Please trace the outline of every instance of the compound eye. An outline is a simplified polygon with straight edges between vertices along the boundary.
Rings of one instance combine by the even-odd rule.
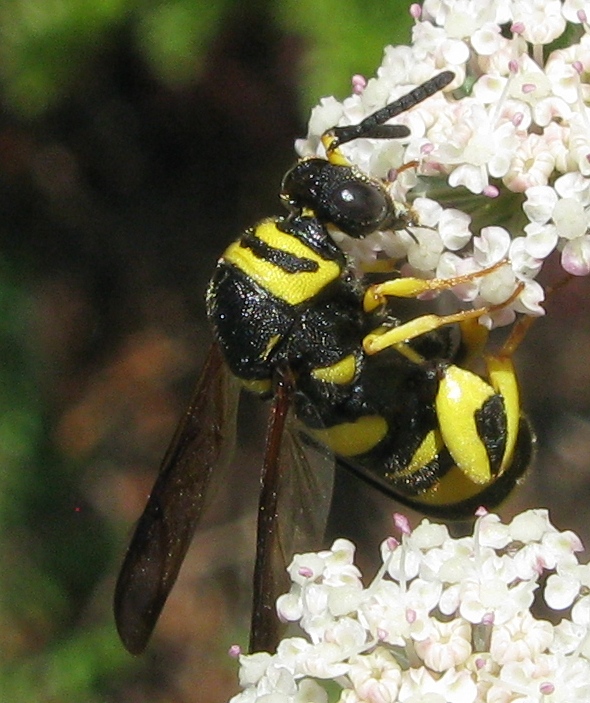
[[[391,206],[391,202],[385,191],[379,188],[376,184],[358,180],[351,180],[340,183],[330,194],[331,215],[330,220],[337,226],[349,235],[358,237],[363,236],[377,230],[388,217]]]

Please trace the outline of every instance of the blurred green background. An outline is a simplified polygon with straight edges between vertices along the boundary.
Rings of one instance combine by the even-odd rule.
[[[260,442],[250,439],[264,429],[265,415],[255,404],[243,415],[242,455],[236,465],[240,491],[229,489],[190,555],[147,654],[135,660],[118,643],[110,611],[114,580],[133,525],[143,507],[161,457],[187,401],[209,341],[202,295],[218,254],[245,227],[265,215],[279,212],[277,192],[282,173],[294,161],[293,140],[304,133],[308,109],[324,95],[347,96],[352,73],[374,74],[386,43],[408,43],[410,22],[406,4],[383,0],[253,0],[247,3],[228,0],[4,0],[0,6],[0,698],[0,703],[219,703],[237,691],[235,664],[226,654],[229,644],[247,641],[248,591]],[[590,398],[588,282],[576,281],[549,303],[549,317],[536,325],[519,354],[525,404],[539,433],[538,459],[525,488],[507,505],[506,514],[530,506],[549,506],[556,524],[588,536]],[[357,524],[370,528],[367,534],[353,533],[376,557],[378,540],[388,533],[392,504],[347,477],[340,477],[336,500],[344,528]]]

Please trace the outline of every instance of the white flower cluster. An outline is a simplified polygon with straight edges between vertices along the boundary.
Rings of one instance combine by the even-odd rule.
[[[282,620],[297,621],[308,636],[283,639],[274,655],[261,653],[240,657],[242,691],[230,703],[373,703],[587,703],[590,699],[590,566],[579,564],[575,555],[583,546],[573,532],[559,532],[550,524],[546,510],[529,510],[503,525],[495,514],[480,513],[472,536],[452,540],[445,527],[425,520],[411,533],[401,516],[396,516],[403,533],[401,543],[391,537],[382,544],[383,567],[366,589],[353,562],[354,546],[346,540],[337,540],[329,551],[296,556],[289,569],[293,583],[290,593],[280,597],[277,607]],[[558,625],[536,617],[529,611],[535,599],[544,606]],[[544,589],[540,585],[549,572]]]
[[[357,75],[353,80],[354,94],[339,104],[334,98],[324,99],[311,115],[308,138],[297,143],[299,155],[324,154],[319,138],[331,126],[356,123],[443,70],[451,69],[456,75],[451,86],[395,119],[410,128],[410,138],[396,142],[360,139],[342,147],[348,158],[366,172],[385,180],[403,165],[415,161],[419,166],[400,171],[391,184],[391,191],[398,202],[411,202],[421,227],[372,235],[366,241],[342,245],[362,260],[371,260],[378,252],[407,261],[407,270],[413,274],[445,278],[486,268],[505,258],[511,265],[497,270],[477,286],[456,293],[477,305],[495,304],[508,298],[520,281],[524,288],[500,324],[511,322],[515,312],[543,315],[544,289],[534,280],[544,261],[554,250],[560,251],[563,269],[576,276],[590,273],[590,69],[590,2],[577,0],[426,0],[410,8],[415,21],[411,46],[388,47],[376,78],[367,81]],[[455,205],[444,209],[439,202]]]

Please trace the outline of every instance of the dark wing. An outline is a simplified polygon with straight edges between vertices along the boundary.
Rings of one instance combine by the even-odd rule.
[[[307,443],[300,432],[291,407],[293,383],[285,373],[279,378],[270,416],[262,475],[258,520],[252,619],[250,637],[250,651],[275,651],[284,626],[279,622],[275,606],[277,597],[289,590],[290,582],[286,570],[294,554],[322,548],[332,495],[335,463],[333,455],[326,450]]]
[[[114,608],[117,629],[125,647],[133,654],[139,654],[144,650],[166,600],[175,582],[201,515],[212,473],[218,468],[230,462],[235,443],[237,406],[239,387],[227,368],[217,345],[212,345],[190,404],[171,442],[145,509],[138,523],[119,575],[115,591]]]

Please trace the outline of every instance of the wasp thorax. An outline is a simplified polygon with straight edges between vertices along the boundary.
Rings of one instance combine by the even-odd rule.
[[[333,225],[351,237],[361,238],[379,230],[391,228],[398,219],[393,201],[380,181],[371,178],[353,166],[334,164],[319,158],[310,158],[297,163],[285,176],[282,186],[282,198],[290,209],[298,211],[308,207],[322,222]]]

